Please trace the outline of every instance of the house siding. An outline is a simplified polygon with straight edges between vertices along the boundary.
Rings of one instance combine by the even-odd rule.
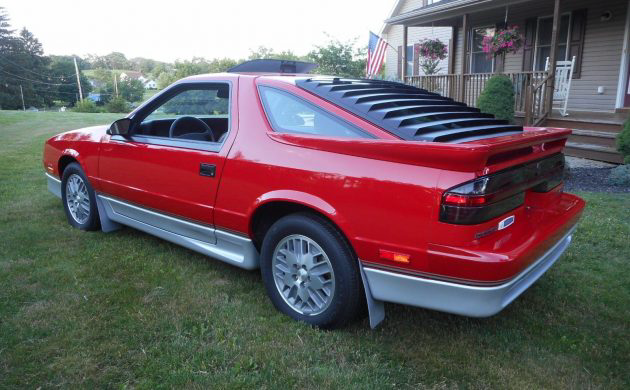
[[[613,111],[616,107],[616,103],[619,74],[627,70],[621,70],[621,59],[625,29],[626,12],[628,12],[628,0],[603,0],[596,2],[585,0],[563,1],[561,13],[579,9],[587,9],[587,19],[584,42],[581,77],[572,81],[568,105],[569,109],[596,111]],[[510,6],[508,20],[508,24],[516,24],[524,28],[525,20],[532,17],[553,15],[553,2],[539,0]],[[504,20],[504,8],[493,12],[485,12],[481,14],[470,14],[470,27],[496,24]],[[522,72],[523,55],[521,50],[518,54],[506,55],[504,67],[505,72]],[[456,73],[460,73],[461,68],[464,33],[458,28],[459,33],[456,38],[455,69]],[[610,21],[601,21],[600,16],[606,11],[611,11],[613,16]],[[598,94],[597,89],[600,85],[606,89],[603,94]]]
[[[387,49],[385,61],[385,79],[394,80],[398,78],[398,54],[396,51],[398,47],[403,45],[403,25],[388,26],[382,37],[395,49],[389,48]],[[412,45],[423,39],[428,38],[439,39],[447,45],[448,45],[452,35],[452,27],[410,27],[408,30],[408,44]],[[408,12],[422,7],[423,0],[412,0],[402,1],[398,8],[396,15]],[[439,66],[441,69],[438,73],[448,73],[448,58],[441,61]]]

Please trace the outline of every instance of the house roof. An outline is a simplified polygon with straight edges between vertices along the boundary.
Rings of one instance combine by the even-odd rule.
[[[394,0],[394,4],[389,13],[387,19],[389,19],[397,15],[401,7],[405,0]],[[388,31],[390,27],[391,26],[386,23],[384,23],[380,31],[379,35],[382,35],[388,33]]]
[[[125,76],[133,79],[137,79],[141,77],[143,77],[143,75],[141,72],[135,71],[125,71],[120,73],[122,74],[120,75],[127,75]]]
[[[390,17],[384,21],[386,25],[407,24],[413,24],[417,25],[460,15],[470,12],[477,12],[489,9],[526,2],[532,0],[509,0],[509,3],[504,0],[442,0],[442,1],[418,8],[414,10]]]

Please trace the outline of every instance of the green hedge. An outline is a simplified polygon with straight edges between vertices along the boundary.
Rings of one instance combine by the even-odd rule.
[[[514,89],[510,78],[504,75],[495,75],[489,79],[484,89],[477,100],[477,107],[484,113],[492,114],[498,119],[506,120],[513,124],[514,120],[514,104],[515,100],[514,93]]]
[[[100,108],[96,106],[96,104],[90,100],[86,99],[82,100],[84,101],[77,101],[74,108],[73,107],[73,111],[77,112],[88,113],[96,113],[101,112]]]
[[[630,117],[625,123],[623,128],[621,132],[619,133],[618,138],[618,149],[624,157],[624,163],[630,164]]]

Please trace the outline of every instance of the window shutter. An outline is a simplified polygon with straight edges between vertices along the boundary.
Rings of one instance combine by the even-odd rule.
[[[413,45],[413,74],[414,76],[419,75],[419,55],[417,54],[419,49],[420,44],[418,43],[417,43]]]
[[[525,40],[523,48],[523,54],[522,71],[532,71],[533,69],[535,42],[537,22],[537,18],[531,18],[526,20],[525,25]]]
[[[402,53],[403,48],[402,46],[398,46],[397,61],[397,75],[398,79],[401,79],[402,77],[402,57],[403,51]]]
[[[581,69],[586,23],[587,11],[585,8],[580,10],[576,10],[572,12],[572,20],[571,33],[569,45],[569,61],[574,55],[576,58],[575,67],[574,69],[573,78],[580,78],[581,74]]]

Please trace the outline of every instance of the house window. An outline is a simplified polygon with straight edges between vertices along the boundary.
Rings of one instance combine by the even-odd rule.
[[[470,73],[491,73],[494,69],[494,63],[493,58],[486,53],[483,52],[483,38],[486,36],[493,36],[495,32],[495,27],[479,27],[472,29],[470,51]]]
[[[414,53],[413,46],[411,45],[406,47],[406,73],[404,73],[408,76],[413,76],[413,59]]]
[[[443,0],[428,0],[427,4],[431,4],[440,2],[441,1]]]
[[[551,47],[551,41],[553,22],[553,17],[544,17],[538,19],[535,56],[534,62],[536,71],[544,71],[547,59],[550,55]],[[569,31],[571,23],[571,17],[570,12],[561,16],[558,34],[558,41],[556,55],[556,61],[563,61],[567,60],[569,47],[568,43],[569,37]]]

